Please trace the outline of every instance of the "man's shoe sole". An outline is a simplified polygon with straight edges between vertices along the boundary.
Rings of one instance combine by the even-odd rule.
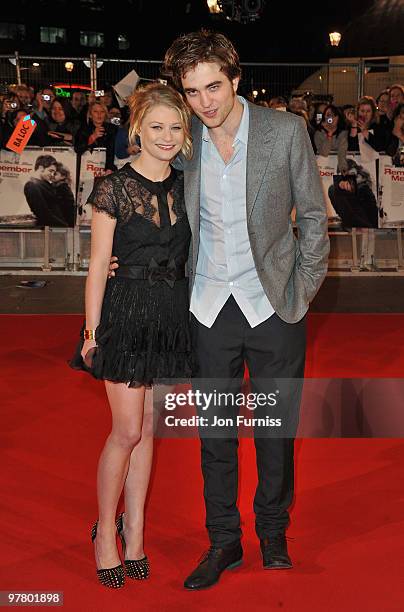
[[[219,582],[221,575],[221,573],[219,577],[214,583],[213,583],[207,586],[201,587],[188,587],[184,586],[185,590],[190,591],[195,591],[206,590],[214,586]],[[230,570],[232,570],[242,565],[242,559],[239,560],[227,566],[223,571]]]
[[[270,565],[268,566],[264,566],[262,567],[266,570],[278,570],[293,569],[293,565],[273,565],[275,566]]]

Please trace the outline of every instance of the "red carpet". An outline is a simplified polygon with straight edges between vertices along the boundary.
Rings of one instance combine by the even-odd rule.
[[[96,517],[95,476],[97,457],[109,429],[109,415],[102,384],[68,368],[64,361],[71,355],[81,320],[81,316],[0,315],[2,345],[0,351],[2,414],[1,464],[2,468],[0,590],[64,591],[64,611],[143,611],[228,610],[343,611],[388,612],[402,610],[404,495],[404,440],[302,440],[297,441],[296,502],[292,511],[289,547],[296,568],[288,572],[263,572],[253,525],[252,501],[256,479],[252,440],[241,441],[241,467],[240,506],[244,522],[244,563],[241,568],[224,574],[218,586],[205,592],[191,593],[182,590],[182,581],[206,548],[198,440],[158,440],[147,520],[146,549],[152,564],[152,578],[145,583],[128,583],[123,590],[111,591],[97,585],[88,528]],[[404,315],[332,315],[310,316],[307,375],[325,377],[401,377],[404,369]]]

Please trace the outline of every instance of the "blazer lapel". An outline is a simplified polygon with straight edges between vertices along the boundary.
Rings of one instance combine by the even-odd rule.
[[[247,219],[249,219],[252,213],[260,186],[271,157],[276,140],[278,130],[270,124],[262,122],[262,111],[253,104],[249,104],[249,130],[247,151],[246,192]]]

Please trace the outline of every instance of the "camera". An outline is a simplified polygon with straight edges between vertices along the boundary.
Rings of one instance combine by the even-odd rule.
[[[46,94],[44,94],[43,96],[42,94],[42,99],[45,101],[49,101],[51,100],[51,96]]]
[[[95,96],[98,97],[104,96],[104,90],[96,90],[95,92]]]
[[[13,109],[17,108],[17,103],[15,102],[11,102],[10,105],[11,108]]]
[[[110,122],[111,124],[119,126],[121,124],[121,120],[120,117],[115,117],[111,118]]]
[[[322,117],[322,113],[317,113],[316,116],[316,122],[318,125],[321,121]]]
[[[328,117],[326,120],[327,123],[331,124],[333,123],[333,119],[332,117]]]

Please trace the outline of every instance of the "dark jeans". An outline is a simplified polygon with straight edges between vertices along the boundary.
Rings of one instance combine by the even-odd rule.
[[[228,300],[211,328],[203,325],[192,315],[192,330],[199,363],[199,370],[193,389],[227,392],[240,393],[246,363],[248,367],[251,381],[251,391],[256,392],[274,391],[271,382],[275,379],[299,379],[292,382],[285,380],[281,392],[289,405],[289,418],[293,421],[291,430],[296,431],[304,368],[306,339],[305,318],[295,324],[287,324],[275,314],[255,328],[251,328],[232,295]],[[238,487],[238,444],[237,431],[228,436],[222,432],[212,436],[205,433],[200,428],[201,444],[201,459],[204,482],[204,494],[206,509],[206,523],[211,543],[217,546],[226,546],[240,539],[241,533],[239,512],[236,504]],[[258,484],[254,500],[254,509],[256,517],[256,533],[260,539],[284,531],[289,523],[288,509],[293,499],[294,485],[294,434],[289,437],[264,436],[254,430],[258,478]],[[224,413],[233,416],[239,412],[239,406],[227,406]]]

